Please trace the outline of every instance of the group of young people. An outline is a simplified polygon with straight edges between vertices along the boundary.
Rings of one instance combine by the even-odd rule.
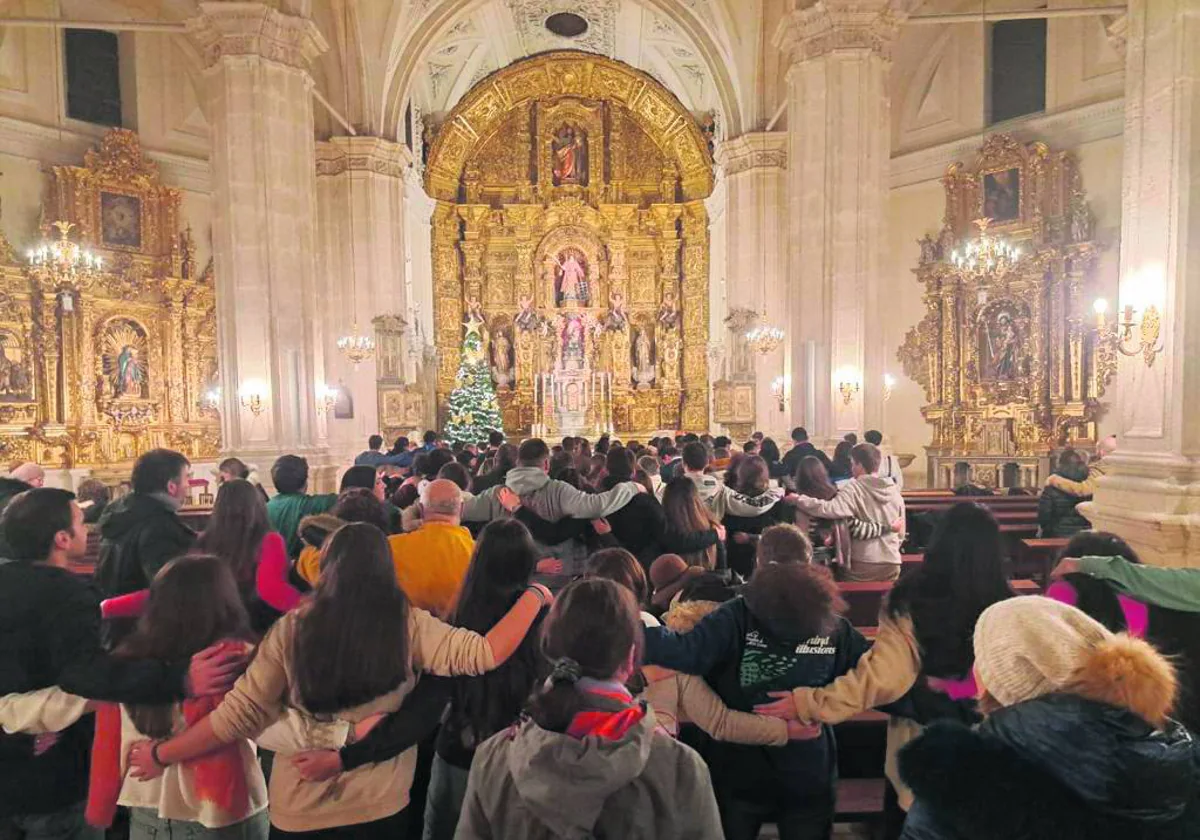
[[[179,517],[191,472],[186,457],[164,449],[143,454],[132,471],[132,492],[110,503],[95,526],[102,544],[93,582],[77,572],[89,542],[82,508],[67,491],[29,487],[8,497],[0,521],[0,837],[85,837],[128,811],[130,836],[476,838],[754,838],[771,822],[784,840],[830,837],[836,813],[837,747],[832,726],[871,708],[887,711],[891,835],[923,840],[993,837],[1191,837],[1200,832],[1199,757],[1188,728],[1197,721],[1191,677],[1200,588],[1188,572],[1141,567],[1129,547],[1112,537],[1080,534],[1047,597],[1014,597],[1005,575],[999,528],[986,509],[964,501],[941,518],[920,568],[897,581],[885,603],[873,643],[847,621],[837,579],[896,580],[904,504],[874,432],[850,447],[848,477],[838,480],[800,428],[786,454],[765,437],[732,452],[728,439],[688,436],[622,444],[613,440],[443,445],[432,431],[418,447],[400,440],[389,454],[375,438],[342,478],[338,494],[310,495],[305,459],[286,455],[273,464],[270,500],[237,459],[226,461],[211,517],[198,535]]]

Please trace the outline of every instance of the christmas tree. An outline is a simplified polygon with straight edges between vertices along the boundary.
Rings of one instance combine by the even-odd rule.
[[[456,377],[456,384],[448,400],[449,418],[444,431],[444,437],[449,440],[467,443],[480,443],[486,441],[491,431],[502,431],[502,420],[494,387],[484,351],[480,325],[469,321],[464,339],[462,359]]]

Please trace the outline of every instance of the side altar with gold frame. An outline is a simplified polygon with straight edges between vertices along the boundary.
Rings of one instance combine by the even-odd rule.
[[[180,192],[161,184],[157,165],[143,155],[136,133],[114,128],[86,155],[82,166],[51,166],[43,209],[42,236],[57,241],[57,249],[83,247],[102,259],[100,270],[63,274],[50,264],[38,266],[21,259],[6,240],[0,244],[0,458],[7,462],[34,461],[48,468],[127,468],[143,451],[162,446],[178,449],[194,460],[217,457],[220,445],[218,416],[205,397],[218,383],[214,286],[211,270],[199,270],[191,230],[179,230]]]
[[[708,428],[708,321],[709,225],[704,200],[713,189],[712,159],[706,139],[693,116],[657,81],[625,64],[591,54],[555,51],[514,63],[479,82],[444,120],[432,144],[426,172],[427,191],[437,202],[433,218],[434,321],[438,368],[436,398],[440,418],[456,382],[465,325],[479,320],[506,430],[515,434],[565,435]]]
[[[924,288],[925,316],[908,334],[897,355],[907,375],[922,386],[927,402],[921,412],[933,428],[933,441],[926,449],[930,486],[948,486],[955,462],[971,463],[977,483],[999,487],[1005,465],[1016,464],[1019,485],[1040,485],[1048,475],[1056,452],[1070,445],[1092,446],[1106,386],[1116,370],[1115,353],[1091,330],[1086,316],[1099,244],[1093,240],[1093,221],[1074,156],[1039,142],[1024,144],[1007,134],[988,136],[973,165],[951,164],[943,178],[947,205],[941,231],[919,241],[921,257],[914,273]],[[971,268],[955,263],[972,237],[970,230],[984,218],[983,235],[1004,237],[1020,254],[1012,263]]]

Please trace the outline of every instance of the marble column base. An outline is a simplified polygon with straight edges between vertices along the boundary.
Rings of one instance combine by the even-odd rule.
[[[1099,483],[1094,500],[1080,505],[1078,509],[1092,524],[1095,529],[1115,533],[1127,540],[1146,564],[1176,567],[1200,567],[1200,459],[1152,454],[1122,454],[1110,456],[1107,474]]]

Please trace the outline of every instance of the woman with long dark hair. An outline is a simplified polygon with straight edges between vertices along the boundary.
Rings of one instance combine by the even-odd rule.
[[[501,837],[546,840],[558,837],[609,837],[720,840],[721,830],[707,771],[697,753],[672,739],[655,733],[656,716],[630,694],[624,684],[636,669],[642,629],[632,593],[609,580],[584,579],[565,587],[543,627],[543,651],[554,666],[548,681],[529,706],[529,718],[516,729],[497,734],[479,748],[472,767],[456,838],[467,840]]]
[[[722,522],[728,533],[727,548],[728,565],[737,574],[748,580],[754,569],[756,543],[763,531],[775,524],[792,524],[795,520],[795,510],[792,506],[780,503],[779,494],[771,492],[769,464],[761,455],[745,456],[738,466],[736,485],[745,502],[750,505],[757,515],[741,515],[727,512]]]
[[[776,442],[770,437],[766,437],[761,441],[759,455],[766,463],[770,478],[777,479],[784,478],[788,473],[788,469],[782,463],[780,450]]]
[[[478,678],[436,679],[446,684],[450,703],[439,732],[425,813],[424,840],[453,840],[476,747],[517,720],[522,707],[536,683],[548,673],[534,632],[529,632],[511,658],[495,670]],[[491,522],[481,532],[456,606],[448,623],[477,632],[486,632],[515,604],[532,580],[539,554],[527,529],[517,520],[503,519]]]
[[[133,746],[129,760],[139,778],[155,778],[167,766],[195,759],[240,739],[257,736],[291,707],[303,716],[359,721],[377,713],[395,711],[414,684],[413,674],[421,670],[445,676],[483,674],[512,656],[550,594],[542,587],[531,584],[486,635],[444,624],[424,611],[412,608],[397,583],[390,549],[383,533],[370,524],[347,524],[331,536],[322,550],[321,573],[312,598],[277,622],[264,639],[246,673],[213,713],[181,734],[164,741],[142,742]],[[407,822],[406,808],[416,755],[412,748],[396,758],[347,773],[330,782],[305,782],[294,762],[275,762],[270,782],[272,834],[290,837],[353,825],[354,837],[394,837],[404,833]]]
[[[875,643],[851,672],[822,688],[802,688],[775,694],[777,700],[756,710],[802,721],[837,724],[862,712],[907,698],[890,721],[885,774],[895,787],[900,808],[907,810],[912,798],[895,771],[895,752],[920,732],[923,724],[942,714],[971,717],[972,710],[936,702],[938,694],[970,702],[973,657],[972,640],[978,616],[991,605],[1012,596],[1003,565],[1003,553],[999,527],[989,510],[970,502],[952,506],[940,522],[921,567],[898,581],[881,610]]]
[[[662,503],[666,522],[666,527],[660,540],[664,552],[678,554],[691,566],[701,566],[709,570],[726,568],[724,544],[726,531],[700,499],[695,482],[684,475],[668,483],[664,491]],[[709,537],[714,541],[707,544]]]
[[[252,630],[261,635],[284,613],[296,606],[300,597],[300,592],[287,583],[289,565],[285,543],[281,536],[271,530],[266,506],[256,486],[244,480],[232,480],[221,485],[214,504],[212,516],[195,545],[196,551],[221,557],[228,563],[249,612]]]
[[[851,453],[855,445],[846,440],[837,443],[831,465],[828,471],[830,481],[836,486],[841,483],[848,481],[853,477]]]
[[[646,569],[661,552],[659,538],[667,525],[662,506],[651,492],[636,494],[627,505],[606,517],[619,544],[635,555]],[[633,452],[619,445],[613,445],[607,452],[605,474],[599,485],[599,490],[608,491],[622,483],[637,480]]]

